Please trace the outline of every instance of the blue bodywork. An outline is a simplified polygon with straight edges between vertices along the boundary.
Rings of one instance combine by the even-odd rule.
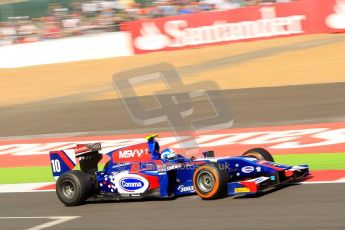
[[[74,148],[75,156],[80,158],[80,164],[85,160],[84,166],[80,168],[92,176],[96,192],[95,198],[103,197],[120,199],[121,198],[135,198],[154,197],[159,198],[176,197],[196,193],[193,178],[197,169],[202,166],[207,165],[215,165],[226,174],[226,194],[230,196],[234,195],[251,194],[273,188],[283,183],[306,177],[309,173],[308,165],[291,166],[258,159],[254,157],[247,156],[227,157],[207,157],[196,159],[189,159],[179,154],[174,160],[160,159],[159,144],[155,141],[149,141],[147,142],[108,151],[102,153],[109,156],[110,160],[101,171],[92,165],[98,162],[102,156],[99,150],[91,149],[90,146],[77,146],[84,151],[77,154]],[[70,149],[50,152],[53,174],[56,178],[66,171],[71,170],[75,165],[75,160],[71,156]],[[59,171],[53,170],[57,161],[59,161],[59,165],[63,166]],[[97,160],[93,160],[100,156]]]
[[[181,196],[195,193],[193,182],[193,176],[196,169],[202,165],[218,163],[220,168],[224,168],[228,176],[229,180],[227,184],[227,193],[229,196],[234,195],[255,193],[295,179],[309,175],[309,170],[307,165],[293,166],[285,165],[256,159],[256,158],[243,156],[233,157],[211,158],[189,159],[180,155],[176,160],[153,159],[145,162],[133,162],[121,163],[111,162],[105,167],[103,171],[95,173],[97,180],[100,185],[100,193],[104,194],[109,193],[115,194],[126,197],[138,197],[153,196],[163,198],[175,196]],[[123,186],[115,181],[109,186],[105,186],[110,177],[113,178],[117,175],[126,172],[130,175],[135,174],[147,179],[150,185],[158,182],[157,186],[152,186],[139,193],[135,193],[135,190],[124,194],[117,188]],[[289,176],[286,176],[286,172],[291,172]],[[247,186],[250,182],[253,186]]]

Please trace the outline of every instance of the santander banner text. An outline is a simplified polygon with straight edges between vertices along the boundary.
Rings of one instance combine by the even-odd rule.
[[[136,54],[151,52],[155,51],[172,50],[209,45],[223,44],[238,41],[247,41],[278,37],[318,33],[332,33],[345,32],[345,0],[301,0],[296,2],[284,3],[279,3],[247,7],[223,11],[204,12],[190,15],[181,15],[168,17],[127,22],[122,24],[122,30],[131,32],[132,37],[132,44]]]

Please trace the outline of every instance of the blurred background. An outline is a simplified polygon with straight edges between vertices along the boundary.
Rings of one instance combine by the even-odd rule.
[[[121,22],[149,18],[153,18],[184,14],[191,14],[203,11],[210,11],[231,9],[254,5],[265,4],[275,2],[288,2],[291,0],[204,0],[200,1],[184,0],[121,0],[88,1],[76,0],[0,0],[0,46],[21,43],[50,40],[66,37],[94,34],[119,31],[119,26]]]

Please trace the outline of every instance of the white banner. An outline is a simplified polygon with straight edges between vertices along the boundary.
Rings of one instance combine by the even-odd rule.
[[[130,42],[131,41],[130,34],[125,32],[115,32],[113,33],[109,33],[97,35],[77,37],[38,42],[12,45],[3,47],[0,47],[0,68],[12,68],[29,66],[77,61],[115,57],[133,55],[133,53]]]

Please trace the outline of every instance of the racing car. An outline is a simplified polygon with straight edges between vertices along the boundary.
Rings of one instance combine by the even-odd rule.
[[[291,166],[275,163],[273,157],[267,150],[260,148],[251,149],[236,157],[216,157],[213,151],[203,152],[200,158],[187,158],[171,149],[166,149],[160,152],[159,144],[156,139],[157,135],[149,135],[145,142],[119,148],[102,150],[101,143],[79,144],[71,149],[51,151],[50,157],[53,176],[56,180],[56,192],[59,199],[67,206],[76,206],[90,200],[110,200],[152,198],[173,198],[197,193],[204,201],[228,196],[254,194],[272,189],[285,183],[303,179],[310,175],[308,165]],[[98,170],[98,164],[104,155],[108,155],[110,159],[102,170]],[[77,164],[77,159],[79,160],[80,170],[73,170]]]

